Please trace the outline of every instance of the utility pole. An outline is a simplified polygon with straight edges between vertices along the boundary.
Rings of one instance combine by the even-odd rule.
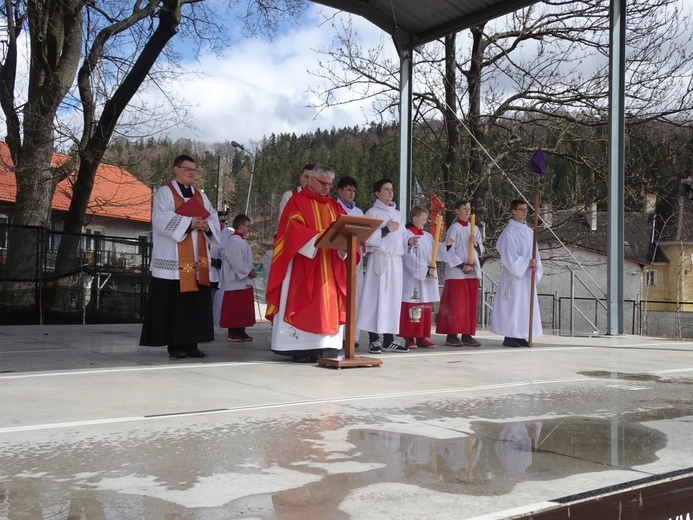
[[[221,163],[221,157],[219,154],[218,159],[218,166],[217,189],[217,205],[216,209],[219,211],[224,211],[223,204],[223,175]]]

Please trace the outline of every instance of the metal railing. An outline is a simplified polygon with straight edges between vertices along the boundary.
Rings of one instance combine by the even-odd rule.
[[[149,279],[148,267],[152,245],[141,238],[115,237],[61,233],[39,227],[2,224],[0,228],[0,293],[0,324],[141,322]]]
[[[596,324],[598,305],[602,307],[605,312],[607,311],[606,303],[599,299],[599,298],[577,275],[573,269],[570,269],[571,276],[570,289],[570,336],[574,336],[575,312],[576,310],[592,327],[594,333],[598,334],[599,330]],[[591,295],[595,302],[595,318],[593,322],[584,314],[580,308],[575,305],[575,283],[576,281]]]
[[[37,227],[0,224],[0,324],[80,323],[137,322],[142,320],[150,276],[148,269],[152,245],[141,238],[113,237],[93,235],[74,235],[47,230]],[[555,333],[569,335],[598,334],[606,330],[606,300],[595,295],[571,269],[569,295],[538,294],[543,327]],[[644,301],[638,300],[624,301],[625,333],[674,338],[693,338],[693,302]],[[480,329],[488,328],[498,283],[484,272],[479,288],[478,311]],[[259,307],[264,305],[265,274],[257,264],[256,268],[261,275],[255,280],[256,300]],[[587,290],[588,297],[575,297],[577,287]],[[74,246],[68,256],[59,247],[68,243]],[[439,281],[445,279],[441,267]]]

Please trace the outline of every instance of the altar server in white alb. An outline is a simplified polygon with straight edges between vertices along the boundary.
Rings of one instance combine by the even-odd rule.
[[[438,247],[432,235],[423,229],[428,219],[428,213],[422,206],[415,206],[410,210],[409,221],[406,225],[407,233],[407,243],[403,257],[403,286],[399,333],[405,340],[405,347],[410,348],[431,348],[437,345],[430,341],[433,303],[440,300],[439,295],[437,271],[431,264],[434,248]]]
[[[473,337],[476,333],[479,283],[482,277],[480,258],[484,251],[481,234],[477,226],[470,224],[471,206],[469,202],[462,200],[455,203],[455,212],[458,218],[448,229],[445,244],[439,252],[438,260],[445,262],[445,279],[435,332],[446,335],[445,345],[456,347],[468,346],[479,347],[481,343]],[[470,262],[470,247],[472,251],[472,262]]]
[[[348,215],[360,216],[364,216],[363,211],[355,205],[355,198],[358,185],[356,180],[348,175],[340,178],[337,184],[337,191],[338,195],[336,200],[344,209]],[[363,289],[364,278],[363,261],[363,255],[366,251],[360,251],[361,255],[359,255],[358,262],[356,266],[356,310],[358,313],[358,307]],[[360,329],[355,329],[355,337],[357,340],[360,334]],[[358,348],[358,340],[354,344]]]
[[[247,334],[245,328],[255,325],[254,298],[254,287],[253,280],[257,275],[254,267],[251,248],[245,239],[250,228],[250,218],[244,214],[239,214],[234,218],[233,223],[234,232],[228,239],[224,246],[223,262],[220,288],[224,293],[220,321],[221,326],[228,329],[228,341],[234,342],[247,341],[253,341],[252,337]]]
[[[220,322],[221,307],[223,299],[223,291],[215,290],[214,283],[216,281],[216,289],[218,289],[221,275],[223,256],[223,248],[226,241],[233,233],[233,228],[226,225],[227,224],[225,212],[217,211],[220,229],[220,245],[210,244],[211,263],[212,267],[210,270],[210,279],[212,288],[214,325],[215,330],[220,329],[219,320]]]
[[[369,352],[375,354],[385,352],[408,352],[409,349],[394,339],[394,335],[398,333],[401,306],[403,269],[402,264],[402,257],[407,239],[403,220],[393,201],[394,193],[393,182],[389,179],[382,179],[373,184],[376,200],[373,207],[368,210],[364,216],[383,220],[381,225],[366,241],[368,257],[366,263],[364,287],[357,313],[356,329],[369,331]],[[380,342],[380,334],[383,334],[383,343]]]
[[[529,326],[529,310],[531,279],[531,273],[536,272],[536,283],[540,280],[543,272],[539,254],[533,260],[533,230],[526,225],[527,205],[523,200],[514,200],[511,204],[512,218],[499,237],[496,246],[501,258],[502,270],[500,282],[494,299],[490,331],[504,337],[503,345],[509,347],[528,346]],[[532,332],[533,338],[543,335],[540,313],[535,284],[535,290],[532,299],[534,306]]]
[[[157,190],[152,201],[152,234],[153,244],[150,268],[152,274],[140,341],[140,345],[153,346],[168,346],[169,358],[201,357],[205,355],[198,347],[199,342],[214,341],[214,334],[209,273],[210,262],[209,241],[218,244],[220,231],[217,214],[205,194],[192,186],[196,173],[194,158],[187,155],[180,155],[173,162],[175,180]]]
[[[210,268],[209,272],[210,282],[210,286],[213,302],[214,300],[215,294],[218,288],[221,269],[221,246],[216,244],[208,243],[208,247],[210,251]],[[220,238],[221,236],[221,232],[225,227],[226,220],[223,211],[217,211],[218,218],[220,229]]]

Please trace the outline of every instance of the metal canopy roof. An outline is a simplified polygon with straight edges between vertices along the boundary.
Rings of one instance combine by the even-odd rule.
[[[400,57],[401,78],[400,127],[400,192],[408,195],[408,182],[411,178],[411,109],[411,98],[412,50],[421,45],[533,4],[539,0],[310,0],[316,3],[361,16],[377,26],[392,37]],[[626,16],[626,0],[610,0],[611,9],[610,26],[610,64],[609,185],[608,215],[609,229],[607,281],[608,305],[607,334],[622,334],[624,329],[623,281],[624,235],[623,193],[624,161],[624,79]],[[400,208],[406,208],[405,199],[400,198]]]
[[[402,50],[409,50],[444,36],[533,4],[537,0],[358,0],[312,0],[313,2],[362,16],[392,36],[397,46]]]

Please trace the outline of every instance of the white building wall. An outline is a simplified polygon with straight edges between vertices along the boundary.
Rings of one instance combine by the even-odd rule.
[[[573,311],[573,332],[578,333],[603,333],[606,329],[606,312],[603,307],[595,302],[594,297],[605,300],[607,283],[607,261],[606,256],[569,246],[567,252],[565,248],[542,248],[540,252],[544,273],[537,285],[543,325],[547,332],[560,329],[563,334],[570,332],[571,269],[577,274],[574,283],[574,296],[576,300],[576,308],[583,312],[587,318],[580,316],[577,310]],[[638,264],[626,260],[624,267],[625,333],[633,333],[633,302],[640,299],[643,272]],[[484,296],[489,304],[494,290],[492,280],[497,284],[500,279],[501,264],[499,258],[488,258],[484,263],[483,270],[485,275],[484,286]]]
[[[110,219],[103,219],[95,218],[85,226],[85,230],[101,230],[105,236],[116,237],[135,238],[144,235],[151,236],[151,223],[146,222]]]

